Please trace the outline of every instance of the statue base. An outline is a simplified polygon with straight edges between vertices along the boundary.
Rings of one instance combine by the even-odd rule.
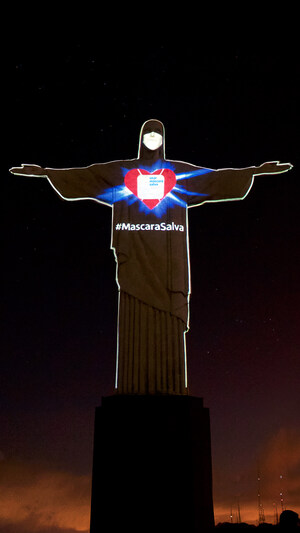
[[[134,396],[116,395],[102,398],[102,407],[96,407],[90,533],[118,533],[125,531],[132,533],[201,533],[211,531],[214,525],[212,491],[212,477],[209,410],[203,407],[203,399],[189,396]]]

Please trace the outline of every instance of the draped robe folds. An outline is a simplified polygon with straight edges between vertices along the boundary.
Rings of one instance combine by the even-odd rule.
[[[209,202],[243,199],[251,188],[255,168],[211,170],[180,161],[166,160],[162,150],[152,153],[140,150],[138,159],[134,159],[95,164],[82,168],[58,169],[45,168],[45,174],[56,191],[66,200],[90,199],[109,206],[113,209],[111,246],[114,251],[117,262],[117,278],[119,290],[118,347],[116,370],[116,391],[122,394],[188,394],[185,346],[185,333],[188,329],[189,280],[188,233],[187,214],[189,208]],[[172,169],[176,177],[176,185],[152,210],[124,185],[124,176],[133,168],[152,173],[161,169]]]

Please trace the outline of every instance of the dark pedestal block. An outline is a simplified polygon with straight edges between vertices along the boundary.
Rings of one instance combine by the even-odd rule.
[[[96,409],[90,533],[115,533],[125,531],[129,533],[180,533],[205,533],[213,528],[212,478],[209,413],[203,406],[202,399],[188,396],[125,396],[117,395],[102,399],[102,406]]]

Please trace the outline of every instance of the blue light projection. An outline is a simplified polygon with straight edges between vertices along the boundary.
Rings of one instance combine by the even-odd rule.
[[[177,204],[184,208],[187,208],[187,202],[182,198],[178,196],[192,196],[207,197],[208,195],[187,190],[184,186],[176,183],[172,190],[161,200],[157,206],[152,209],[148,207],[134,194],[127,188],[125,184],[106,189],[103,193],[98,195],[97,199],[101,200],[112,206],[114,203],[126,200],[129,206],[136,202],[139,202],[139,211],[147,214],[152,213],[160,219],[166,212],[168,208],[174,208]],[[139,166],[139,170],[144,170],[151,173],[161,169],[171,169],[173,172],[175,167],[171,162],[158,160],[153,165],[144,165]],[[176,182],[184,179],[188,179],[202,175],[211,172],[212,170],[203,168],[205,169],[197,169],[186,173],[176,174]],[[122,171],[124,178],[130,169],[122,167]]]
[[[193,171],[186,173],[179,174],[176,176],[177,180],[185,179],[194,177],[209,173],[213,171],[210,169],[202,168],[204,169],[197,169]]]

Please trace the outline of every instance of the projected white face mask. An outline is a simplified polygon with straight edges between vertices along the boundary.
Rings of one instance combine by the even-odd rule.
[[[163,138],[160,134],[153,131],[153,132],[148,133],[143,135],[143,143],[147,148],[151,150],[155,150],[159,148],[162,144],[163,142]]]

